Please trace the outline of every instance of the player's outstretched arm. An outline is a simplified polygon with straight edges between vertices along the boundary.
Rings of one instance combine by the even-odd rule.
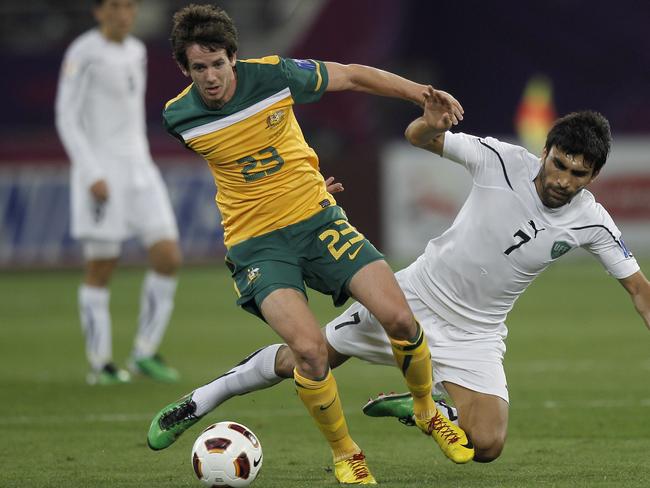
[[[628,292],[638,313],[642,316],[648,329],[650,329],[650,283],[641,271],[637,271],[637,272],[626,278],[618,280]]]
[[[413,145],[428,150],[442,156],[444,142],[444,133],[463,119],[463,109],[459,102],[449,94],[443,91],[433,89],[428,85],[422,95],[425,101],[423,115],[410,123],[405,132],[406,139]]]
[[[343,91],[347,90],[358,91],[376,95],[409,100],[423,107],[424,101],[422,94],[426,87],[397,75],[383,70],[368,66],[355,64],[345,65],[334,62],[325,62],[329,79],[326,91]]]

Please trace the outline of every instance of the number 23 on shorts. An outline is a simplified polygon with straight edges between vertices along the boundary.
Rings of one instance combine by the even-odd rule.
[[[362,243],[350,252],[348,252],[356,243],[364,240],[364,236],[360,233],[345,219],[339,219],[334,222],[334,225],[339,227],[336,229],[329,228],[318,235],[319,239],[327,244],[328,250],[337,262],[347,251],[348,260],[354,260],[365,243]]]

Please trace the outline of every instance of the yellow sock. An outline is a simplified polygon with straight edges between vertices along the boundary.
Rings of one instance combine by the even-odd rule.
[[[432,381],[432,367],[428,345],[422,329],[416,319],[417,331],[417,338],[413,342],[406,340],[397,340],[389,337],[394,355],[399,366],[406,380],[407,385],[413,397],[414,403],[414,413],[417,418],[424,418],[432,416],[435,412],[435,405],[431,397]]]
[[[345,459],[361,451],[358,446],[349,435],[347,424],[343,412],[335,378],[329,370],[325,379],[319,381],[308,379],[302,376],[294,368],[294,379],[298,395],[330,445],[335,462]]]

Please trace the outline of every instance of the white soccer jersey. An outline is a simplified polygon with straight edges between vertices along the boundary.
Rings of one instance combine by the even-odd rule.
[[[157,168],[152,161],[147,140],[144,98],[146,86],[146,50],[142,41],[130,36],[120,43],[110,41],[97,29],[92,29],[78,37],[66,51],[61,70],[56,101],[56,126],[71,163],[71,191],[72,235],[78,238],[121,240],[133,234],[133,223],[128,221],[130,208],[137,194],[151,194],[151,218],[155,219],[156,213],[165,212],[164,225],[175,227],[166,192]],[[102,178],[108,182],[110,196],[105,208],[97,208],[88,190],[92,184]]]
[[[409,280],[419,297],[444,319],[461,328],[473,332],[500,329],[505,334],[505,319],[518,297],[537,276],[552,262],[572,249],[583,247],[597,258],[611,275],[619,279],[627,277],[639,270],[639,266],[622,241],[620,232],[607,212],[586,189],[578,193],[569,204],[553,209],[543,206],[533,182],[541,167],[540,159],[522,148],[490,138],[483,139],[461,133],[455,134],[447,132],[445,138],[444,157],[463,165],[473,175],[473,188],[451,227],[440,236],[430,241],[422,255],[407,269]]]
[[[56,104],[56,121],[60,136],[73,165],[73,170],[83,173],[84,182],[89,185],[93,182],[106,177],[111,166],[120,165],[131,167],[151,162],[146,134],[144,99],[146,84],[146,51],[142,42],[129,36],[122,43],[112,42],[105,38],[98,29],[93,29],[78,37],[66,51],[60,75]]]

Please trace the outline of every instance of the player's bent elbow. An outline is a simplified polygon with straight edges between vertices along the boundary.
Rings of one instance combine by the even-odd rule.
[[[429,139],[424,139],[420,136],[416,135],[416,131],[409,126],[405,131],[404,135],[407,141],[412,145],[419,148],[427,150],[431,150],[430,146],[433,140]]]
[[[410,144],[414,146],[419,147],[413,136],[410,124],[406,129],[404,133],[404,137]]]

